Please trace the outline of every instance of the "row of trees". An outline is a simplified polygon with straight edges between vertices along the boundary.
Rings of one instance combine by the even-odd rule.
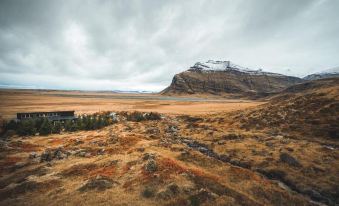
[[[93,115],[83,115],[74,120],[67,120],[63,122],[55,121],[54,123],[46,118],[41,118],[24,120],[17,122],[13,120],[5,124],[5,131],[12,130],[16,131],[17,134],[23,136],[30,135],[34,135],[37,133],[41,134],[39,135],[57,134],[62,131],[66,131],[70,132],[82,130],[93,130],[102,128],[111,124],[117,121],[108,114],[95,114]]]

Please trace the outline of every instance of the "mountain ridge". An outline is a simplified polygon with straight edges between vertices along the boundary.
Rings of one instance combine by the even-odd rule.
[[[264,96],[271,93],[275,93],[295,84],[303,82],[301,78],[263,71],[264,70],[253,70],[239,66],[230,61],[216,61],[210,60],[204,63],[198,62],[191,67],[189,69],[174,76],[171,85],[161,92],[161,94],[169,95],[174,94],[228,94],[244,96]]]

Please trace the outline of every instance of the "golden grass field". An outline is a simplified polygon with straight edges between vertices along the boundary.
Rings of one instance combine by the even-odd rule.
[[[263,102],[257,102],[245,100],[228,99],[201,97],[197,98],[187,97],[166,97],[155,94],[120,94],[104,92],[89,92],[69,91],[27,90],[0,90],[0,113],[5,119],[14,118],[16,113],[21,112],[52,111],[75,110],[77,114],[92,113],[103,111],[152,111],[167,114],[202,114],[215,113],[238,110],[258,105]]]

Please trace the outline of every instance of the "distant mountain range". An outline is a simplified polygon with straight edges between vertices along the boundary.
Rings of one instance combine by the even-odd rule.
[[[302,79],[308,80],[312,80],[328,78],[332,78],[339,77],[339,67],[337,67],[335,68],[330,69],[317,73],[316,73],[309,75],[306,76]]]
[[[339,75],[338,68],[326,71],[321,73],[309,75],[304,78],[300,78],[276,73],[267,72],[260,69],[256,70],[251,69],[240,66],[230,61],[216,61],[210,60],[206,62],[198,62],[191,67],[189,69],[174,76],[171,85],[161,92],[161,94],[169,95],[202,94],[213,94],[217,95],[224,94],[230,94],[238,96],[265,96],[273,93],[277,93],[285,89],[290,86],[309,80],[332,77],[336,77]]]

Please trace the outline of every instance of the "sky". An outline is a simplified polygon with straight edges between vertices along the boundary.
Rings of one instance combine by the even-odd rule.
[[[302,77],[308,74],[339,66],[339,0],[183,0],[34,0],[0,0],[0,87],[10,87],[48,89],[113,90],[160,91],[170,84],[175,74],[186,70],[197,62],[211,60],[228,60],[245,67]]]

